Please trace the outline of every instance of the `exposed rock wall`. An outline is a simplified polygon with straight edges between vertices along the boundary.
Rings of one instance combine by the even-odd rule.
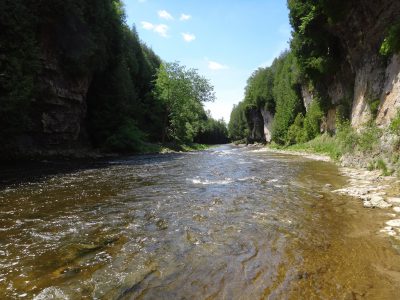
[[[90,146],[85,132],[84,123],[84,119],[86,115],[86,96],[90,84],[91,78],[89,74],[81,76],[72,76],[63,70],[56,49],[44,38],[41,47],[41,71],[37,79],[37,83],[40,91],[34,99],[31,99],[31,124],[29,132],[25,132],[22,136],[18,136],[13,146],[19,156],[28,156],[71,155],[78,152],[82,149]]]
[[[400,107],[400,56],[395,54],[392,58],[387,68],[386,69],[384,87],[381,94],[380,101],[380,109],[379,109],[376,121],[378,125],[382,125],[387,126],[390,122],[396,115],[397,111]]]
[[[264,131],[265,141],[267,142],[271,142],[272,138],[272,126],[274,118],[273,114],[267,110],[265,109],[261,109],[260,111],[263,118],[264,127]]]
[[[352,125],[357,128],[362,125],[371,118],[370,103],[379,99],[383,102],[382,96],[391,91],[384,91],[387,71],[388,68],[384,57],[379,54],[379,49],[385,36],[388,27],[400,18],[400,1],[384,0],[378,1],[358,1],[354,2],[352,10],[348,13],[347,18],[336,27],[336,34],[340,39],[342,43],[342,47],[346,52],[346,59],[352,70],[355,75],[354,86],[354,95],[351,116]],[[390,107],[385,115],[390,116],[395,114],[396,107]],[[382,106],[379,107],[378,114],[382,116]]]
[[[324,94],[329,97],[331,102],[334,107],[344,103],[350,104],[351,110],[350,114],[352,127],[359,128],[372,118],[370,103],[380,101],[376,121],[378,125],[388,125],[391,119],[395,116],[400,103],[400,59],[397,54],[388,60],[378,53],[389,26],[400,19],[400,1],[386,0],[367,1],[353,1],[345,18],[330,28],[331,33],[339,39],[343,60],[336,74],[328,74],[322,85]],[[309,91],[306,90],[302,93],[306,109],[311,98]]]
[[[314,97],[312,93],[306,86],[302,86],[301,89],[301,94],[303,99],[303,103],[306,110],[307,112],[311,102],[312,102]]]
[[[265,140],[264,127],[264,120],[262,115],[261,110],[260,110],[256,108],[252,108],[254,109],[250,109],[247,113],[246,119],[247,119],[250,130],[250,142],[264,142]]]

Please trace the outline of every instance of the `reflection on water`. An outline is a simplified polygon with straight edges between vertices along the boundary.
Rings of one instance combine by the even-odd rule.
[[[395,299],[400,285],[400,259],[388,241],[375,234],[385,212],[367,212],[354,200],[330,192],[344,183],[333,165],[280,154],[263,153],[229,146],[224,146],[203,152],[135,157],[83,166],[58,173],[53,170],[46,176],[10,181],[0,189],[0,294],[2,298],[121,299],[297,299]],[[49,163],[45,167],[50,170],[60,166]]]

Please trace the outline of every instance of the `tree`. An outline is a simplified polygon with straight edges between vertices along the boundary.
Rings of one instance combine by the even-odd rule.
[[[249,132],[248,123],[247,123],[245,114],[246,110],[246,105],[243,101],[238,103],[238,105],[234,105],[230,116],[230,120],[228,126],[229,138],[234,141],[236,141],[244,139],[248,136]]]
[[[253,72],[251,76],[247,81],[247,85],[245,89],[245,103],[253,105],[259,109],[263,109],[264,108],[273,114],[275,113],[275,100],[273,96],[273,88],[274,74],[272,68],[268,67],[269,68],[260,68]]]
[[[203,102],[214,101],[215,97],[213,89],[208,80],[198,74],[196,69],[188,69],[175,61],[174,63],[162,63],[156,74],[155,89],[156,96],[162,102],[166,109],[164,117],[164,122],[162,138],[162,142],[168,139],[178,142],[191,143],[200,128],[201,117],[204,113]]]

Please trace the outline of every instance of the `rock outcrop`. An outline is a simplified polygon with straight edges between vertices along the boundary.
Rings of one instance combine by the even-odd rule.
[[[260,111],[263,118],[264,127],[264,131],[265,141],[269,143],[272,139],[272,126],[274,118],[274,115],[269,111],[265,109],[261,109]]]
[[[249,141],[252,142],[265,142],[264,125],[264,121],[263,116],[260,110],[256,108],[252,108],[247,111],[247,115],[246,117],[250,130]]]
[[[400,20],[400,1],[384,0],[377,1],[352,1],[344,18],[329,29],[331,34],[337,38],[340,44],[343,59],[336,73],[328,75],[325,80],[322,88],[334,107],[344,103],[350,104],[351,114],[351,123],[353,127],[359,128],[377,114],[376,123],[380,125],[387,125],[396,114],[400,104],[400,59],[397,54],[389,58],[380,55],[379,50],[390,25]],[[312,94],[304,88],[302,93],[306,109],[312,98]],[[379,103],[377,112],[371,112],[371,103]]]
[[[58,49],[52,43],[50,38],[43,37],[40,46],[40,72],[37,77],[37,87],[40,92],[31,100],[30,108],[30,123],[29,130],[20,135],[15,137],[15,140],[9,142],[17,157],[63,156],[80,155],[82,150],[90,147],[89,140],[85,132],[84,120],[86,115],[86,97],[91,80],[91,74],[81,75],[70,75],[62,68],[62,64],[58,54]]]
[[[378,125],[388,125],[395,116],[397,112],[400,107],[400,55],[394,55],[386,69],[385,80],[381,94],[380,101],[380,109],[379,109],[376,121]]]

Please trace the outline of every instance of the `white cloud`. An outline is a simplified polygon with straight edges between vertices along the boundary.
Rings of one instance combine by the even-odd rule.
[[[197,37],[193,34],[187,33],[181,33],[183,38],[186,42],[191,42],[195,40],[196,38]]]
[[[172,20],[174,19],[170,13],[165,10],[161,10],[159,11],[158,12],[158,16],[163,19],[168,20]]]
[[[192,18],[192,16],[187,14],[182,13],[180,17],[180,21],[186,21]]]
[[[157,24],[154,30],[157,33],[163,37],[168,37],[168,32],[167,34],[169,27],[167,25],[163,24],[159,24],[158,26]]]
[[[157,33],[161,36],[164,37],[168,37],[168,32],[169,28],[167,25],[163,24],[153,24],[149,22],[143,21],[141,23],[143,29],[147,30],[151,30]]]
[[[208,61],[208,68],[211,70],[215,71],[219,70],[228,69],[228,66],[222,64],[214,61]]]
[[[152,24],[152,23],[144,21],[141,22],[143,28],[147,30],[153,30],[155,25]]]

